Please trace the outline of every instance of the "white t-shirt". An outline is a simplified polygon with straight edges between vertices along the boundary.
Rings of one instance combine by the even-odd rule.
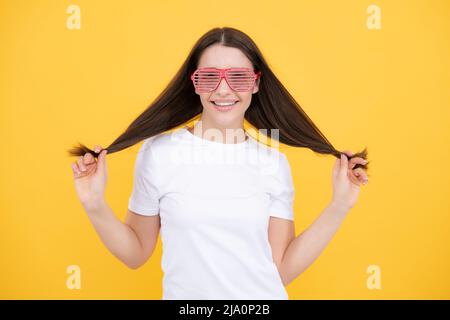
[[[130,210],[141,215],[150,216],[160,214],[161,224],[160,234],[162,242],[163,299],[289,299],[273,259],[268,236],[269,215],[290,220],[294,220],[293,209],[294,188],[289,164],[285,155],[276,149],[264,145],[248,135],[248,139],[239,143],[225,143],[212,141],[196,136],[184,127],[169,133],[164,133],[145,139],[136,158],[133,187],[128,206]]]

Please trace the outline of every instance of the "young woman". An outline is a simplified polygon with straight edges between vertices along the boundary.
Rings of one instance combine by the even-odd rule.
[[[81,144],[68,152],[79,158],[72,165],[76,192],[94,227],[106,247],[119,259],[133,270],[144,264],[153,253],[160,229],[163,247],[162,268],[164,272],[163,287],[163,299],[288,299],[285,288],[319,256],[357,200],[361,184],[367,182],[367,150],[356,154],[337,151],[313,123],[271,71],[255,43],[244,33],[233,28],[214,28],[201,37],[194,46],[186,60],[168,86],[144,112],[107,148],[97,146],[92,150]],[[275,141],[294,146],[308,148],[320,154],[331,154],[337,157],[332,174],[333,195],[329,204],[314,223],[296,238],[293,209],[294,189],[289,162],[283,153],[260,142],[244,131],[244,118],[261,133],[277,129]],[[136,159],[133,188],[129,201],[125,223],[119,220],[104,199],[107,177],[106,154],[120,151],[139,142],[144,140]],[[200,119],[191,127],[182,125],[199,115]]]

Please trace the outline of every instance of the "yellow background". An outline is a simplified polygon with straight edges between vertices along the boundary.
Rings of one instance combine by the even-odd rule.
[[[362,187],[360,198],[325,251],[311,267],[287,287],[290,299],[338,299],[450,298],[449,113],[450,1],[234,1],[105,1],[1,0],[0,5],[0,119],[1,149],[0,298],[56,298],[69,299],[90,298],[161,299],[161,242],[148,262],[138,270],[128,269],[103,246],[76,196],[70,164],[75,159],[66,156],[66,150],[78,140],[89,145],[109,145],[162,90],[178,69],[196,40],[213,26],[233,26],[249,34],[261,49],[275,73],[337,149],[359,151],[367,145],[371,162],[368,185]],[[282,146],[291,164],[296,189],[295,222],[297,235],[318,217],[332,196],[331,173],[335,157],[318,155],[307,149]],[[124,217],[132,187],[133,169],[139,145],[108,156],[107,201],[120,218]],[[366,28],[367,7],[373,3],[381,8],[381,31]],[[81,8],[81,30],[68,30],[66,8],[73,3]],[[381,269],[381,290],[369,290],[366,285],[368,265],[378,265]],[[66,267],[77,264],[81,269],[81,290],[68,290]]]

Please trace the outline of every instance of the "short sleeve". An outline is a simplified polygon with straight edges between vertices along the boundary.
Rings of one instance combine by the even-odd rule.
[[[136,158],[134,170],[134,176],[132,193],[129,199],[128,208],[130,210],[141,215],[150,216],[159,214],[159,201],[160,193],[157,186],[157,180],[155,174],[157,171],[153,157],[151,147],[154,137],[145,140],[140,149]]]
[[[271,198],[270,202],[269,215],[272,216],[290,220],[294,220],[294,212],[293,208],[294,194],[294,186],[289,163],[286,157],[283,153],[280,153],[278,168],[275,173],[271,182],[271,190],[270,194]]]

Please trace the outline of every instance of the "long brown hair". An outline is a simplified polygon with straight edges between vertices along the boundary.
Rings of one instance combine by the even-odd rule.
[[[289,146],[302,147],[308,148],[320,154],[331,154],[338,158],[344,153],[336,150],[324,135],[316,126],[270,69],[261,52],[251,38],[242,31],[229,27],[213,28],[202,36],[195,44],[181,67],[166,87],[144,112],[139,115],[117,139],[106,148],[109,154],[125,149],[145,139],[175,128],[191,120],[202,112],[202,107],[199,97],[195,92],[190,76],[197,68],[198,62],[203,50],[216,43],[226,46],[240,49],[252,63],[255,72],[261,71],[262,75],[259,84],[259,91],[253,95],[250,105],[245,114],[244,118],[257,130],[263,132],[278,128],[278,141]],[[79,146],[74,147],[68,151],[71,156],[81,156],[88,152],[97,157],[97,153],[78,142]],[[367,159],[367,147],[363,151],[353,154],[347,158],[360,157]],[[356,164],[354,168],[361,167],[367,170],[369,165]]]

